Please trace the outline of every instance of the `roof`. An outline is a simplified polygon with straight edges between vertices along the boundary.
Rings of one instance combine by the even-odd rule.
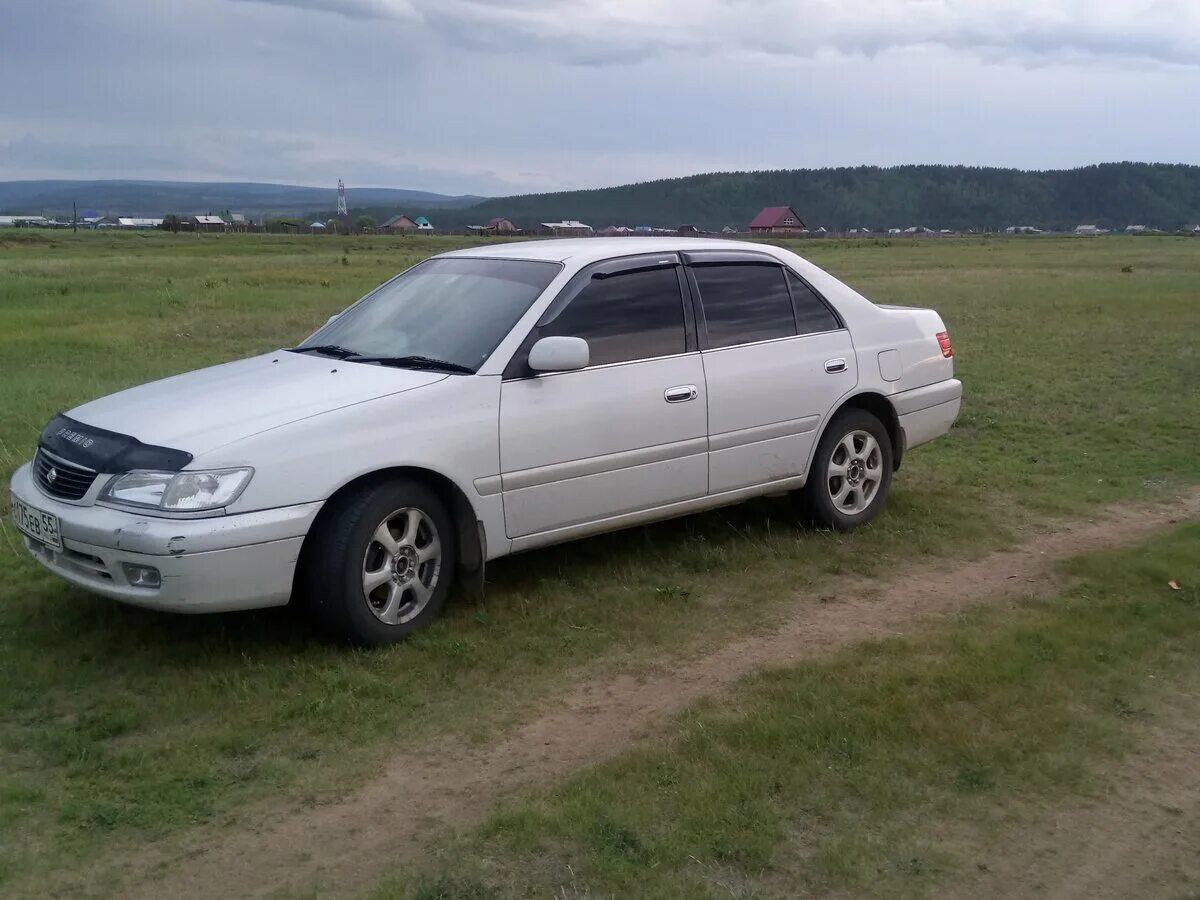
[[[197,224],[216,224],[223,225],[227,223],[218,215],[195,215],[193,217]]]
[[[431,227],[431,224],[427,217],[423,216],[418,216],[414,221],[419,227],[423,227],[427,226]]]
[[[542,227],[553,228],[563,228],[590,229],[590,226],[578,220],[564,220],[559,222],[546,222],[540,223]]]
[[[156,227],[162,225],[164,220],[163,218],[119,217],[117,221],[119,225],[127,227]]]
[[[750,224],[749,228],[768,228],[780,225],[782,220],[789,216],[795,218],[800,227],[804,225],[802,218],[789,206],[765,207],[754,219]]]
[[[391,217],[385,221],[381,227],[390,227],[398,223],[402,220],[409,222],[415,225],[418,224],[406,215],[400,214]]]
[[[323,229],[327,227],[324,223],[317,221],[313,221],[309,227],[314,228],[319,228]]]
[[[509,221],[506,217],[498,216],[491,219],[484,228],[495,228],[504,222]]]
[[[442,255],[451,256],[523,259],[528,260],[562,262],[571,258],[586,262],[642,253],[691,251],[707,249],[746,250],[768,249],[772,254],[775,250],[744,241],[707,238],[683,238],[676,236],[650,237],[577,238],[522,241],[456,250]]]

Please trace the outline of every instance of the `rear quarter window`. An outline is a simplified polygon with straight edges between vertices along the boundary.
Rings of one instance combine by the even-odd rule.
[[[794,304],[798,334],[809,334],[835,330],[842,327],[837,317],[820,297],[802,280],[789,270],[787,276]]]

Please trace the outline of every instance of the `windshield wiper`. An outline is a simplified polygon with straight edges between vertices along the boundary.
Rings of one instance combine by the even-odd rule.
[[[376,363],[380,365],[401,368],[436,370],[465,374],[474,374],[474,370],[470,367],[449,361],[418,355],[392,356],[366,356],[353,355],[343,358],[351,362]]]
[[[303,346],[288,348],[289,352],[304,353],[316,353],[321,355],[332,356],[341,359],[345,359],[352,356],[355,356],[357,352],[337,345],[317,345],[313,346]]]

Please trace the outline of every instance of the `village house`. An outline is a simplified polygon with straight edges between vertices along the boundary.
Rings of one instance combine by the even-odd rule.
[[[789,206],[765,207],[748,226],[751,233],[764,234],[796,234],[806,229],[805,221]]]
[[[117,227],[125,229],[154,229],[163,227],[164,218],[117,217]]]
[[[380,232],[397,234],[412,233],[416,231],[418,227],[417,222],[405,215],[399,214],[387,219],[379,228]]]
[[[51,223],[46,217],[39,215],[5,215],[0,217],[0,227],[46,227]]]
[[[196,231],[207,232],[223,232],[227,230],[227,223],[218,215],[194,215],[189,217]]]
[[[559,222],[546,222],[540,223],[541,227],[548,230],[557,237],[577,237],[590,236],[594,233],[592,227],[577,220],[564,220]]]

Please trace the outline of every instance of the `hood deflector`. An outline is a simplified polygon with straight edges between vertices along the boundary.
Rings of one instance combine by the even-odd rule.
[[[142,443],[134,437],[84,424],[60,413],[44,428],[38,445],[50,453],[98,472],[118,473],[139,469],[179,471],[192,461],[193,455],[185,451]]]

